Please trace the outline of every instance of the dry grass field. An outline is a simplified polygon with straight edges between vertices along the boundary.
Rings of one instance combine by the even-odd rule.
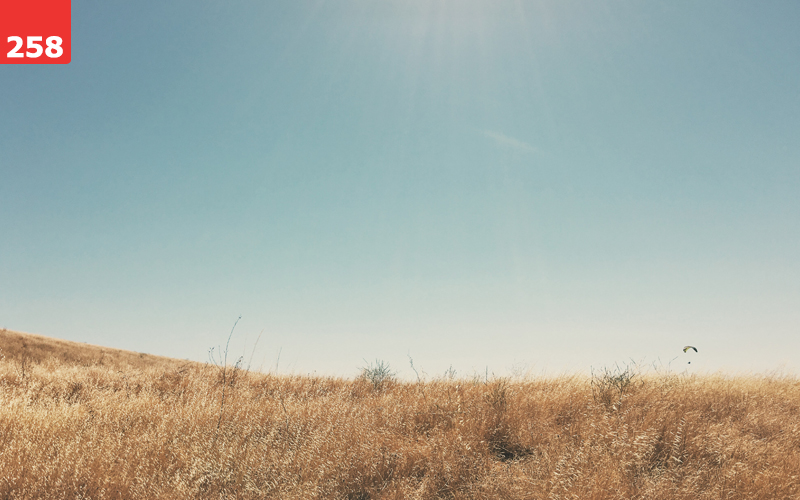
[[[422,499],[446,498],[549,499],[800,499],[800,381],[793,378],[769,377],[730,378],[670,375],[642,376],[610,371],[597,376],[520,380],[433,380],[411,384],[373,376],[353,380],[256,374],[0,330],[0,499],[33,498],[129,498]]]

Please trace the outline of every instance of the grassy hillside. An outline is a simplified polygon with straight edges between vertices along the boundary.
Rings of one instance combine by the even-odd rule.
[[[0,331],[0,494],[0,498],[276,498],[402,499],[427,498],[590,499],[632,498],[663,499],[781,499],[800,498],[800,382],[794,378],[639,377],[611,372],[594,378],[572,377],[518,381],[441,380],[413,383],[377,380],[271,376],[171,360]]]
[[[141,369],[154,367],[166,368],[182,362],[174,359],[118,349],[113,349],[82,343],[67,341],[43,336],[0,329],[0,355],[7,357],[12,362],[27,364],[40,364],[45,361],[63,365],[95,365],[113,367],[117,369],[125,369],[134,368]]]

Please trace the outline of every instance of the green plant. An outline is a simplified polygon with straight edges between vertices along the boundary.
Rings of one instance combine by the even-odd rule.
[[[370,363],[361,369],[361,378],[370,382],[375,390],[380,390],[388,382],[394,379],[396,373],[392,371],[389,364],[381,360],[376,359],[375,363]]]

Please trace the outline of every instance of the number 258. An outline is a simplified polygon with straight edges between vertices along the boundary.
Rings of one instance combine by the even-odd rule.
[[[62,38],[57,36],[51,36],[46,39],[46,50],[40,43],[44,37],[39,36],[27,36],[27,51],[24,53],[19,52],[23,45],[23,41],[21,37],[17,36],[9,36],[7,41],[16,43],[15,47],[7,53],[7,58],[20,58],[24,57],[33,58],[39,58],[43,53],[52,58],[59,58],[63,53],[62,42]]]

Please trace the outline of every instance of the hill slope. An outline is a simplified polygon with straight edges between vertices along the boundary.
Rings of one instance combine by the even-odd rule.
[[[523,380],[438,380],[403,384],[392,380],[280,377],[183,362],[6,332],[0,334],[4,356],[0,361],[0,498],[181,499],[185,498],[376,499],[494,498],[511,499],[631,499],[787,499],[800,497],[800,383],[796,379],[759,377],[741,378],[678,376],[639,377],[609,372],[593,379],[575,377]]]
[[[127,368],[144,368],[156,366],[168,366],[181,362],[174,359],[137,352],[109,348],[32,334],[0,329],[0,354],[18,362],[24,362],[37,364],[52,359],[65,364],[113,366],[120,369]]]

